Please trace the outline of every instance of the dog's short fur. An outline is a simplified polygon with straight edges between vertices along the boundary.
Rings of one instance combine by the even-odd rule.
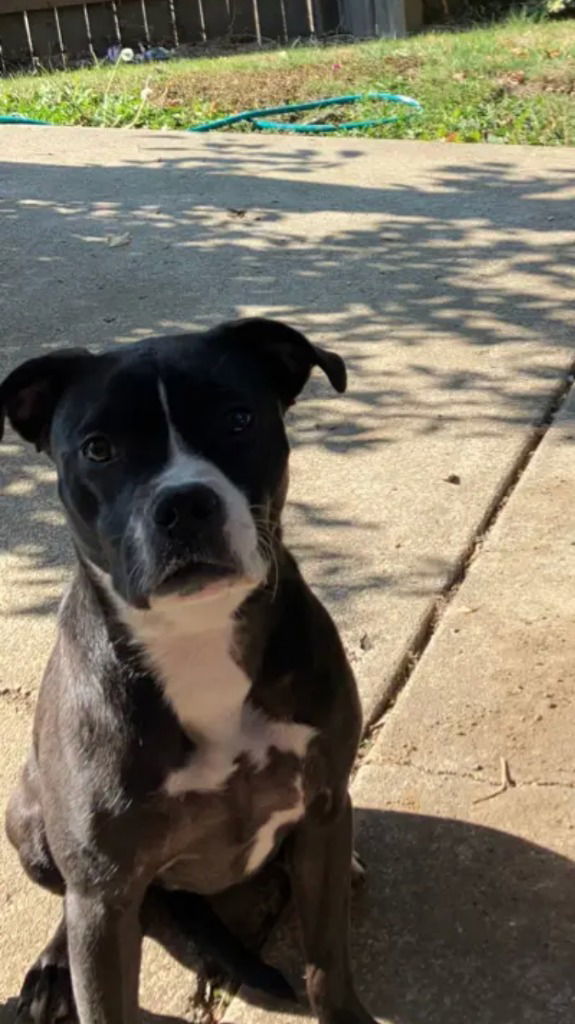
[[[0,386],[0,407],[20,436],[51,456],[77,555],[77,570],[61,606],[56,644],[44,676],[35,721],[33,748],[7,812],[7,831],[32,879],[63,897],[63,924],[24,982],[19,1018],[45,1024],[76,1013],[82,1024],[133,1024],[137,1015],[142,908],[150,893],[161,894],[180,926],[200,942],[207,937],[229,966],[251,983],[281,995],[290,994],[284,978],[232,939],[205,900],[255,873],[283,845],[301,922],[309,996],[324,1024],[369,1024],[371,1019],[355,995],[348,959],[348,911],[353,839],[348,781],[360,734],[360,713],[355,683],[331,618],[307,587],[282,541],[280,518],[287,488],[288,447],[282,419],[317,364],[339,392],[346,388],[344,363],[283,324],[258,319],[230,323],[205,333],[147,340],[95,356],[80,348],[53,352],[19,366]]]

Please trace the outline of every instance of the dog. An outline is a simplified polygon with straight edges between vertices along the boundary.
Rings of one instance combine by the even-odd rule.
[[[63,899],[63,920],[25,980],[17,1010],[20,1023],[49,1024],[69,1018],[84,1024],[135,1024],[144,909],[151,893],[161,897],[177,925],[201,947],[204,942],[239,979],[282,997],[293,995],[286,979],[228,932],[207,899],[250,877],[282,849],[301,928],[308,997],[321,1024],[374,1024],[355,992],[349,960],[349,908],[353,853],[349,779],[361,732],[361,713],[355,681],[331,617],[305,583],[282,539],[281,515],[288,487],[288,445],[283,418],[317,365],[339,393],[347,387],[344,361],[283,323],[256,318],[230,322],[204,332],[144,340],[95,355],[80,347],[57,350],[19,365],[0,386],[0,409],[18,435],[52,458],[77,558],[75,575],[60,607],[56,642],[42,682],[36,710],[32,750],[7,811],[6,830],[29,877]]]

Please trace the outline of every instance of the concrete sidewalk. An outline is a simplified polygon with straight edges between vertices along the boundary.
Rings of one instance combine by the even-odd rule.
[[[403,684],[402,696],[367,753],[355,783],[367,853],[377,866],[366,907],[358,913],[358,958],[375,1012],[394,1023],[568,1024],[574,993],[565,966],[573,933],[566,892],[572,884],[570,829],[562,824],[572,783],[573,716],[559,710],[568,696],[570,648],[565,618],[545,644],[536,624],[562,579],[568,598],[570,453],[554,426],[515,491],[514,484],[572,369],[573,244],[575,240],[574,151],[532,149],[226,137],[197,140],[187,135],[60,129],[3,128],[0,171],[3,265],[0,293],[6,330],[0,372],[53,345],[123,343],[148,333],[180,329],[256,312],[285,318],[348,358],[350,393],[341,400],[316,379],[292,416],[294,451],[288,534],[309,578],[335,615],[357,672],[368,719],[378,719],[393,688]],[[48,466],[10,437],[3,449],[0,578],[0,685],[3,801],[25,751],[34,693],[53,633],[53,615],[70,556]],[[4,920],[0,945],[0,992],[9,1012],[24,970],[46,937],[57,908],[23,880],[12,852],[0,849]],[[190,980],[183,970],[151,951],[142,1002],[157,1014],[189,1017]],[[447,610],[438,598],[463,572],[477,540],[508,490],[512,497]],[[484,803],[471,802],[498,785],[500,758],[506,758],[518,786]],[[550,489],[545,473],[561,456],[564,487]],[[542,918],[548,950],[537,946],[537,914]],[[544,533],[562,552],[542,548]],[[463,600],[474,584],[483,596]],[[246,1019],[238,1001],[229,1012]],[[426,648],[414,674],[413,658]]]

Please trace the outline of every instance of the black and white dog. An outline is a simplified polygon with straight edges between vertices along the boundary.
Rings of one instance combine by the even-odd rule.
[[[146,340],[96,356],[83,349],[59,350],[20,365],[0,386],[0,408],[20,435],[51,456],[79,562],[61,607],[56,644],[43,679],[36,713],[33,748],[7,813],[7,832],[32,880],[63,897],[63,923],[26,978],[19,1005],[19,1020],[45,1024],[77,1017],[82,1024],[134,1024],[138,1011],[138,984],[144,903],[159,891],[180,926],[201,943],[204,932],[231,968],[258,987],[285,996],[291,990],[280,974],[234,940],[204,898],[244,880],[284,846],[302,931],[308,991],[314,1010],[324,1024],[369,1024],[372,1020],[356,996],[349,963],[348,927],[353,825],[347,785],[360,734],[360,711],[355,683],[330,616],[309,590],[282,540],[280,519],[287,489],[288,446],[282,418],[317,364],[337,391],[345,391],[346,375],[342,360],[281,323],[255,319],[229,323],[204,333]]]

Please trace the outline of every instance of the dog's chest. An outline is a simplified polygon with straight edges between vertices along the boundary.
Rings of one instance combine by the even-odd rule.
[[[191,629],[189,621],[156,623],[147,617],[145,632],[140,639],[162,685],[164,694],[194,746],[186,764],[166,776],[162,789],[171,797],[190,798],[194,804],[195,833],[193,842],[207,849],[226,835],[235,847],[235,859],[243,860],[242,874],[255,870],[273,850],[279,830],[296,822],[303,814],[302,772],[307,749],[315,730],[308,726],[270,718],[249,701],[250,681],[232,657],[232,623],[228,616],[224,622],[205,622],[207,628]]]

